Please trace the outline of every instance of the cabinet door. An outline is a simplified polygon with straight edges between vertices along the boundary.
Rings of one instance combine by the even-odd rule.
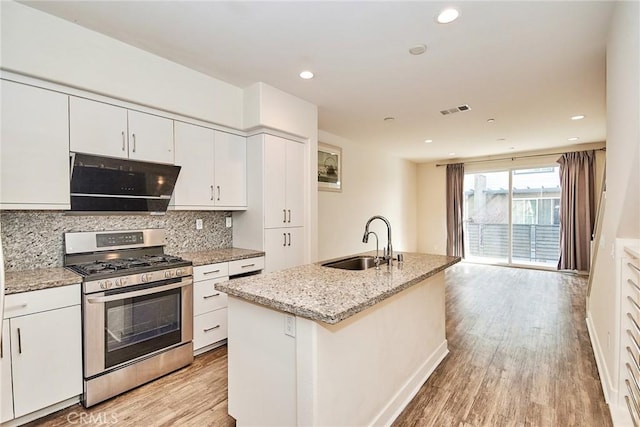
[[[286,146],[286,197],[287,219],[287,226],[298,227],[304,225],[304,206],[305,172],[305,144],[289,141]]]
[[[287,268],[301,265],[305,263],[305,242],[304,227],[291,227],[286,230],[288,242],[287,243]]]
[[[264,246],[265,254],[265,272],[269,272],[281,270],[286,268],[289,266],[289,262],[287,258],[288,250],[287,245],[289,241],[286,233],[290,230],[286,228],[273,228],[271,229],[265,229],[264,236],[265,242]]]
[[[210,129],[180,122],[175,122],[175,164],[181,167],[174,193],[175,206],[184,209],[211,209],[214,204],[214,172],[213,168],[214,148],[214,131]]]
[[[70,151],[123,158],[128,158],[127,139],[127,109],[99,102],[71,96],[69,101]]]
[[[37,410],[81,394],[82,388],[81,327],[80,305],[68,307],[14,318],[10,320],[13,382],[15,416],[19,417]]]
[[[68,95],[2,80],[1,91],[0,171],[0,209],[70,209],[69,176],[69,146]]]
[[[12,380],[11,365],[10,342],[10,337],[9,320],[4,320],[2,327],[2,337],[0,361],[1,396],[0,409],[1,411],[0,422],[4,422],[14,418],[13,415],[13,399]]]
[[[216,131],[215,136],[214,165],[214,182],[216,189],[215,205],[222,207],[247,207],[247,171],[246,138],[224,132]]]
[[[286,175],[286,145],[288,141],[284,139],[270,135],[265,135],[264,148],[264,204],[265,228],[286,227],[286,201],[285,197],[286,191],[285,179]]]
[[[145,113],[129,110],[128,115],[129,137],[129,159],[152,162],[174,164],[174,124],[173,120]]]

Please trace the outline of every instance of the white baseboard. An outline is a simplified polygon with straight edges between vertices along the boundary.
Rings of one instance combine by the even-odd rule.
[[[74,405],[80,402],[80,396],[74,396],[74,397],[42,409],[36,411],[18,418],[13,419],[7,421],[0,426],[5,427],[13,427],[20,426],[27,423],[38,419],[50,414],[69,407]]]
[[[618,399],[618,393],[617,386],[611,378],[606,365],[603,351],[590,316],[589,311],[587,313],[586,323],[593,351],[604,394],[605,400],[608,405],[612,404],[617,405]]]
[[[379,413],[369,425],[380,426],[390,426],[393,422],[416,395],[422,386],[435,370],[441,362],[449,353],[446,340],[444,340],[436,349],[419,367],[407,380],[404,384]]]

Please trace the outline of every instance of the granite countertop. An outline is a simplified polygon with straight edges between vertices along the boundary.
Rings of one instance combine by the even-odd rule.
[[[82,276],[74,273],[62,267],[56,267],[27,270],[11,271],[5,272],[5,291],[6,295],[80,283],[82,282]],[[236,248],[222,248],[224,249],[207,250],[182,253],[178,255],[192,262],[194,266],[251,258],[255,257],[264,256],[264,252],[246,249]]]
[[[353,271],[323,267],[318,263],[305,265],[274,272],[216,284],[215,288],[230,295],[271,308],[330,324],[336,324],[435,274],[460,261],[460,257],[412,253],[404,253],[404,262],[400,265],[395,261],[391,270],[384,264],[378,271],[373,268],[361,271]]]
[[[266,254],[262,251],[238,248],[223,248],[219,249],[207,250],[199,251],[178,253],[176,255],[192,262],[194,266],[200,266],[209,264],[239,260],[263,256]]]
[[[62,267],[55,267],[53,268],[46,268],[29,270],[11,271],[5,273],[5,292],[7,295],[68,285],[81,283],[82,277]]]

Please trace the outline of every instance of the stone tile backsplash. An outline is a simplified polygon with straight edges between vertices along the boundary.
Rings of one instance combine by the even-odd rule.
[[[112,215],[90,216],[66,215],[62,212],[54,211],[0,211],[0,220],[2,227],[2,243],[5,260],[5,269],[9,271],[63,266],[64,244],[63,236],[65,232],[78,231],[97,231],[154,228],[164,228],[167,232],[167,243],[165,250],[167,254],[232,247],[232,228],[226,228],[225,218],[231,216],[231,212],[211,211],[169,211],[164,215],[159,216],[145,215]],[[196,230],[195,224],[196,219],[203,219],[203,230]]]

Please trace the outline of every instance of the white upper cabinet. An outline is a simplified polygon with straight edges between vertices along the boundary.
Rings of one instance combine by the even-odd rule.
[[[214,130],[181,122],[175,122],[175,163],[181,168],[174,191],[174,202],[176,207],[186,209],[209,208],[213,206],[214,196],[214,189],[213,185],[214,177],[213,165],[214,147]]]
[[[174,124],[173,120],[157,116],[130,110],[128,112],[129,138],[129,158],[135,160],[174,164]]]
[[[2,106],[0,142],[0,209],[61,209],[70,209],[69,177],[69,141],[68,96],[60,93],[2,80],[1,85],[1,100]]]
[[[304,166],[305,145],[271,135],[265,135],[264,189],[265,193],[264,203],[265,207],[265,228],[288,227],[298,227],[304,225]]]
[[[246,174],[246,138],[235,135],[181,122],[175,122],[175,138],[176,150],[175,155],[176,165],[182,166],[174,192],[174,208],[179,209],[246,209],[247,203]]]
[[[174,157],[173,120],[104,103],[71,96],[70,101],[69,112],[70,134],[70,151],[153,162],[174,164]]]
[[[128,158],[128,138],[127,109],[72,96],[69,101],[70,119],[70,151],[101,155],[111,157]]]
[[[244,137],[224,132],[216,131],[215,136],[214,165],[214,181],[216,189],[215,205],[221,207],[247,207],[247,168],[246,145],[246,138]]]

